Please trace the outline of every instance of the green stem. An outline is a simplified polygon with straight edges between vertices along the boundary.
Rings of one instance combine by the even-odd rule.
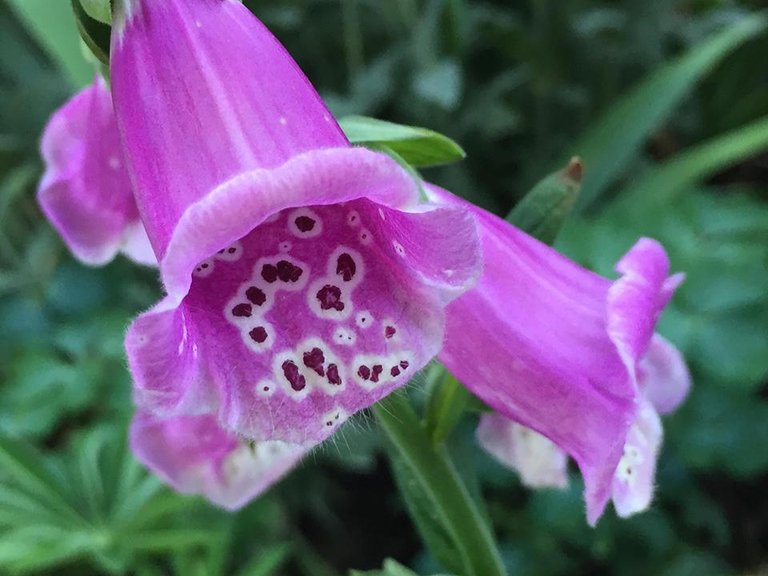
[[[391,394],[372,408],[381,427],[400,457],[406,462],[414,476],[429,493],[436,507],[436,513],[458,549],[465,569],[462,576],[505,576],[505,571],[490,528],[484,521],[448,456],[443,446],[434,446],[428,433],[403,392],[396,392]]]

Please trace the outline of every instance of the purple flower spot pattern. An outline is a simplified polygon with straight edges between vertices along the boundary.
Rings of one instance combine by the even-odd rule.
[[[419,296],[401,279],[377,260],[398,258],[389,247],[375,245],[375,235],[369,232],[370,247],[357,242],[361,230],[375,229],[380,219],[366,200],[351,202],[355,207],[336,205],[284,210],[278,218],[270,218],[234,245],[238,259],[220,258],[229,251],[217,252],[215,273],[195,277],[185,305],[191,316],[206,316],[196,323],[215,327],[205,333],[219,348],[233,352],[227,362],[211,361],[214,380],[235,378],[245,384],[234,388],[233,398],[221,408],[225,419],[235,420],[232,426],[262,438],[302,439],[288,429],[291,418],[307,418],[306,414],[316,414],[319,435],[329,433],[360,406],[371,404],[371,397],[380,398],[412,376],[406,368],[418,358],[419,336],[425,329],[439,331],[439,321],[432,317],[431,306],[419,306]],[[209,317],[212,310],[221,309],[219,319]]]

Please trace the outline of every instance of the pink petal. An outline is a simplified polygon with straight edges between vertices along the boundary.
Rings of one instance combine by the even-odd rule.
[[[503,415],[546,436],[576,459],[585,479],[588,520],[596,523],[610,497],[613,478],[641,397],[635,377],[637,360],[646,352],[656,320],[670,296],[675,280],[666,279],[668,262],[662,248],[651,240],[641,240],[620,263],[624,276],[613,283],[582,268],[498,218],[468,204],[439,189],[430,188],[432,197],[449,205],[461,205],[475,214],[479,224],[485,263],[485,272],[475,288],[449,305],[446,329],[447,338],[440,359],[470,390]]]
[[[691,386],[691,378],[686,364],[679,350],[659,334],[655,334],[652,339],[647,353],[641,360],[638,366],[638,379],[644,395],[651,403],[658,413],[663,415],[673,412],[683,401],[688,394]]]
[[[131,427],[131,448],[138,459],[175,489],[183,493],[202,495],[214,503],[229,510],[235,510],[243,506],[267,489],[292,469],[309,450],[305,447],[278,442],[251,443],[242,441],[222,429],[211,416],[184,417],[164,420],[158,419],[140,411],[134,418]]]
[[[476,434],[479,444],[502,464],[518,472],[524,485],[533,488],[564,488],[568,485],[567,462],[567,454],[548,439],[534,431],[519,424],[495,412],[482,415]]]
[[[146,239],[133,198],[129,178],[124,165],[109,92],[101,78],[76,95],[52,116],[44,133],[41,147],[46,169],[38,191],[38,200],[43,211],[74,255],[86,264],[101,265],[111,261],[121,249],[139,263],[152,263],[155,256],[146,250]]]

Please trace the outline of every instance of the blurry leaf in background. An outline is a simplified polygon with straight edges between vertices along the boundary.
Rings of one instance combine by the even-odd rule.
[[[686,54],[654,71],[607,110],[571,147],[572,152],[583,157],[586,174],[579,206],[586,207],[599,198],[608,186],[613,183],[625,168],[648,135],[670,114],[697,81],[720,60],[745,41],[764,31],[766,26],[766,16],[757,14],[739,20],[712,38],[693,48]]]
[[[379,570],[364,572],[352,570],[349,576],[419,576],[415,573],[404,566],[393,560],[389,559],[384,562],[383,568]],[[442,574],[434,576],[449,576],[446,574]]]
[[[8,0],[15,10],[38,40],[45,48],[48,54],[57,61],[66,72],[74,87],[79,88],[84,86],[92,80],[95,72],[93,66],[86,61],[77,31],[74,15],[69,2],[62,0]]]

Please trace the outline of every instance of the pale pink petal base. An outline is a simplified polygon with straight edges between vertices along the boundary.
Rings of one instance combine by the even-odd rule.
[[[141,263],[152,263],[155,256],[144,247],[140,251],[136,247],[136,237],[146,239],[133,198],[129,178],[124,165],[110,94],[104,82],[99,78],[95,83],[78,94],[52,116],[44,133],[41,146],[46,169],[38,191],[38,201],[45,215],[61,236],[69,249],[79,260],[90,265],[102,265],[110,262],[121,249],[130,257]]]
[[[657,457],[661,446],[663,433],[660,419],[656,411],[650,403],[643,401],[639,409],[637,417],[628,433],[622,456],[615,471],[611,495],[614,506],[619,516],[627,517],[645,510],[650,506],[653,495]]]
[[[544,436],[497,413],[491,412],[482,416],[476,433],[479,444],[502,464],[516,471],[520,476],[522,483],[531,488],[566,488],[568,484],[567,463],[567,454]]]
[[[307,448],[280,442],[244,442],[221,429],[212,416],[183,417],[164,420],[139,412],[132,422],[130,436],[132,449],[137,458],[176,490],[188,494],[200,494],[215,504],[230,510],[238,509],[266,490],[295,466],[307,452]]]

